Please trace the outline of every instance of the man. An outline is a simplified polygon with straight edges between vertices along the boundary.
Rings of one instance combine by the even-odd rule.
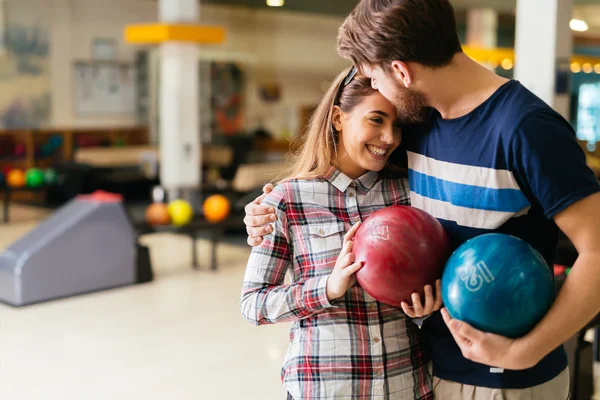
[[[434,378],[434,394],[441,399],[567,399],[569,380],[566,356],[561,344],[577,332],[600,311],[600,188],[577,143],[573,130],[565,120],[518,82],[505,80],[468,58],[462,51],[457,34],[453,8],[447,0],[362,0],[339,29],[338,52],[371,78],[374,86],[397,107],[401,121],[411,127],[405,130],[404,143],[407,152],[412,204],[438,218],[450,236],[454,247],[477,235],[494,232],[510,234],[524,239],[539,251],[551,266],[556,248],[558,229],[562,230],[578,250],[579,256],[557,299],[543,320],[523,338],[511,339],[479,331],[465,323],[452,319],[445,309],[426,319],[421,327],[430,347]],[[247,208],[250,238],[261,236],[267,211],[259,206],[260,198]]]

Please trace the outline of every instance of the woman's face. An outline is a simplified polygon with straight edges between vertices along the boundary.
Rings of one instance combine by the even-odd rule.
[[[379,171],[383,169],[391,153],[400,145],[402,133],[397,121],[397,113],[395,107],[382,95],[375,90],[373,93],[363,98],[361,102],[349,113],[343,113],[337,106],[334,112],[334,125],[339,134],[339,150],[336,163],[339,170],[354,180],[369,171]]]

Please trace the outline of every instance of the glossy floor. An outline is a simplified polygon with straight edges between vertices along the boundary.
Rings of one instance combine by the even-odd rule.
[[[208,272],[207,244],[199,240],[202,268],[199,272],[191,269],[190,240],[181,237],[163,234],[144,238],[151,248],[157,279],[152,283],[66,299],[18,309],[0,305],[0,400],[50,399],[54,398],[80,400],[103,399],[182,399],[240,399],[273,400],[286,398],[279,379],[281,363],[287,347],[288,324],[255,328],[241,318],[238,304],[243,274],[249,250],[246,246],[222,245],[219,250],[220,267],[216,273]],[[0,226],[0,246],[5,246],[33,227],[42,214],[33,212],[17,213],[11,225]]]

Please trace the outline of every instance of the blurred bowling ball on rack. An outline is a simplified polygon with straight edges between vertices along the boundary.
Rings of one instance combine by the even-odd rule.
[[[15,168],[11,165],[4,165],[1,170],[4,175],[7,176],[10,171]]]
[[[62,145],[63,141],[63,139],[61,135],[53,135],[49,140],[50,145],[53,149],[57,149],[58,148]]]
[[[512,338],[518,338],[528,333],[546,313],[552,303],[554,290],[552,271],[541,255],[526,242],[513,236],[495,233],[478,236],[465,242],[450,256],[444,271],[442,281],[442,294],[444,305],[453,318],[466,322],[480,330]]]
[[[217,223],[222,221],[226,219],[229,215],[231,208],[229,200],[225,196],[216,194],[211,196],[207,197],[203,203],[203,213],[207,221],[213,223]]]
[[[179,199],[173,201],[169,203],[168,208],[168,212],[171,218],[172,224],[176,226],[183,226],[189,223],[192,219],[194,214],[193,209],[189,203],[184,200]]]
[[[566,272],[567,267],[562,265],[554,265],[553,268],[553,272],[554,276],[559,276],[567,273]]]
[[[21,143],[16,143],[14,147],[14,156],[18,157],[22,157],[24,156],[26,152],[26,148],[25,144]]]
[[[44,181],[46,185],[51,185],[55,184],[57,179],[57,175],[56,171],[52,168],[48,168],[44,170]]]
[[[42,156],[48,156],[52,155],[55,151],[55,147],[50,143],[44,143],[41,147],[41,152]]]
[[[93,143],[91,138],[89,136],[83,135],[78,135],[76,139],[76,145],[81,148],[90,147],[91,147]]]
[[[171,219],[167,204],[156,202],[149,205],[146,210],[145,215],[145,220],[149,225],[154,226],[168,225],[171,223]]]
[[[353,251],[356,261],[361,261],[365,264],[357,274],[357,281],[367,293],[380,302],[399,307],[403,301],[412,304],[411,293],[418,292],[424,301],[424,287],[428,284],[434,288],[436,280],[440,279],[444,265],[450,253],[450,247],[447,235],[439,221],[424,211],[408,206],[391,206],[375,212],[366,219],[356,233],[353,242]]]
[[[26,183],[25,174],[21,169],[12,169],[7,175],[6,177],[7,185],[8,186],[12,188],[20,188],[24,187]]]
[[[37,168],[31,168],[26,171],[25,175],[26,185],[31,188],[36,188],[42,186],[45,182],[45,178],[44,173],[41,169]]]

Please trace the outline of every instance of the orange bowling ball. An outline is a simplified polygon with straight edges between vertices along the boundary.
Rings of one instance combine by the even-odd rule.
[[[22,170],[18,169],[13,169],[7,174],[6,181],[8,186],[14,188],[20,188],[25,186],[26,181],[25,177],[25,173]]]
[[[171,223],[171,219],[170,215],[168,211],[168,206],[163,203],[152,203],[147,207],[145,215],[146,221],[149,225],[153,226],[162,225],[167,225]]]
[[[203,210],[205,218],[210,222],[213,223],[221,222],[227,218],[230,212],[231,207],[229,202],[227,198],[221,195],[212,195],[207,197],[203,204]]]

